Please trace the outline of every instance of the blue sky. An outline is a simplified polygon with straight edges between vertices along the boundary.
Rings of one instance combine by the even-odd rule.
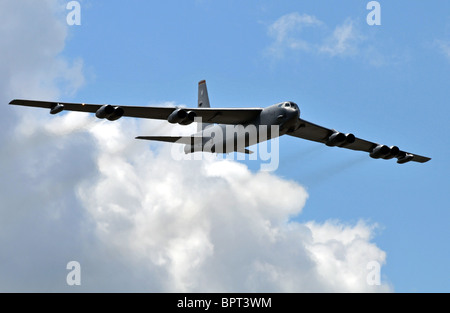
[[[168,101],[188,106],[196,106],[197,82],[206,78],[212,107],[263,107],[286,100],[295,101],[299,106],[303,118],[323,126],[353,133],[361,138],[389,145],[397,145],[404,150],[432,157],[428,164],[410,163],[398,166],[395,161],[371,160],[367,154],[329,147],[285,136],[280,139],[280,166],[272,175],[303,186],[309,195],[302,212],[290,218],[301,223],[313,220],[321,224],[331,219],[354,225],[361,220],[377,225],[372,242],[386,253],[386,262],[382,269],[382,278],[398,292],[450,292],[449,277],[450,166],[448,160],[450,137],[449,115],[450,51],[450,3],[446,1],[381,1],[381,26],[369,26],[366,22],[366,1],[252,1],[135,1],[85,1],[81,2],[82,25],[69,27],[64,49],[58,55],[69,60],[82,60],[84,84],[73,92],[62,92],[58,98],[67,101],[132,105],[154,105]],[[295,22],[283,29],[272,26],[288,16]],[[256,176],[259,162],[243,161]],[[300,17],[308,17],[317,21],[312,24],[302,22]],[[134,135],[152,135],[147,132]]]

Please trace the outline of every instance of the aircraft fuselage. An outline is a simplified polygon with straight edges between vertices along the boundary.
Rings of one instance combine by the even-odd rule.
[[[246,147],[284,135],[287,131],[292,131],[296,129],[300,113],[298,106],[292,102],[284,102],[264,108],[258,116],[242,125],[232,125],[216,124],[208,126],[203,130],[196,133],[192,136],[200,138],[192,145],[188,144],[184,147],[185,153],[191,153],[199,151],[216,153],[245,152]]]

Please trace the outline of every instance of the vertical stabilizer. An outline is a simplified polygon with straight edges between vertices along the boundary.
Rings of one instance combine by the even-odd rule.
[[[203,80],[199,82],[198,91],[198,108],[210,108],[210,105],[206,82],[207,81]],[[198,129],[199,131],[204,130],[207,126],[212,124],[204,123],[199,123],[198,125]]]
[[[198,93],[198,108],[210,108],[210,104],[207,89],[206,82],[207,81],[203,80],[199,82]]]

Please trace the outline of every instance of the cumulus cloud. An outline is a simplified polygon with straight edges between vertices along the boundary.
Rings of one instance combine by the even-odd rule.
[[[353,21],[349,18],[341,24],[336,26],[333,31],[329,32],[325,23],[313,16],[305,14],[300,15],[297,11],[282,16],[268,27],[268,34],[274,40],[267,50],[267,52],[270,56],[279,58],[283,56],[286,51],[298,51],[313,52],[327,55],[331,57],[352,55],[358,53],[360,44],[365,39],[357,30]],[[318,28],[322,31],[314,32],[314,36],[309,36],[308,32],[311,33]]]
[[[301,15],[296,12],[292,12],[281,17],[269,26],[268,33],[274,40],[274,41],[268,49],[270,55],[279,57],[283,56],[285,50],[291,49],[294,50],[303,50],[307,51],[313,48],[312,47],[311,43],[301,38],[300,34],[302,30],[308,27],[316,27],[322,25],[323,23],[315,17],[305,14]]]
[[[309,195],[297,182],[278,177],[275,173],[252,172],[243,164],[227,160],[174,161],[170,145],[133,140],[136,135],[174,132],[169,123],[124,119],[116,122],[98,121],[92,116],[80,113],[66,113],[52,118],[45,110],[7,107],[0,142],[5,151],[1,156],[0,205],[0,291],[212,291],[339,291],[390,291],[391,287],[386,282],[373,286],[367,284],[367,263],[375,261],[382,265],[386,259],[385,253],[372,242],[375,226],[361,222],[351,225],[336,221],[303,223],[297,221]],[[19,58],[7,57],[0,61],[1,100],[5,105],[13,97],[52,99],[75,92],[83,84],[82,61],[64,59],[60,55],[67,37],[67,29],[57,9],[63,7],[55,0],[18,2],[11,0],[0,3],[0,15],[9,22],[0,28],[0,34],[8,39],[0,44],[1,49]],[[80,262],[82,270],[81,286],[77,289],[66,285],[66,264],[73,260]],[[291,24],[316,23],[304,17],[293,16]],[[291,26],[288,22],[285,27],[287,35]]]
[[[437,40],[436,43],[436,45],[442,54],[449,60],[450,60],[450,42],[448,41]]]
[[[304,188],[294,181],[285,180],[266,172],[251,173],[243,164],[227,160],[173,161],[171,146],[163,145],[155,151],[144,144],[131,141],[132,135],[141,132],[139,123],[123,120],[119,123],[103,123],[91,128],[90,133],[96,141],[98,175],[78,185],[77,192],[86,210],[96,223],[95,232],[101,242],[126,256],[126,263],[136,264],[151,279],[143,290],[154,290],[156,281],[158,291],[226,291],[282,292],[303,291],[389,291],[388,285],[368,286],[366,280],[368,262],[385,263],[385,253],[371,242],[374,227],[361,222],[353,226],[335,222],[318,223],[312,222],[303,224],[292,220],[301,213],[308,196]]]
[[[2,59],[0,65],[2,76],[1,84],[8,97],[20,95],[35,96],[44,96],[55,98],[63,94],[70,94],[83,85],[84,81],[82,72],[83,64],[81,59],[70,61],[61,57],[60,54],[64,48],[65,40],[68,32],[63,15],[56,9],[60,7],[58,0],[45,0],[43,1],[24,1],[20,4],[13,1],[2,1],[0,5],[0,16],[2,23],[0,30],[2,37],[0,45]]]
[[[347,19],[342,25],[338,25],[334,30],[331,36],[326,39],[323,45],[319,46],[319,51],[323,53],[329,54],[330,56],[345,55],[349,55],[357,53],[358,49],[358,44],[364,38],[356,31],[353,21]]]

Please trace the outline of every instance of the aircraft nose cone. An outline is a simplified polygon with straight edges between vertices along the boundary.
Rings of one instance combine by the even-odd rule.
[[[298,110],[294,108],[290,108],[286,110],[286,116],[288,119],[292,119],[298,117]]]
[[[284,112],[284,121],[281,125],[282,129],[287,130],[289,131],[294,129],[296,127],[299,114],[298,110],[294,108],[286,108],[286,110]]]

